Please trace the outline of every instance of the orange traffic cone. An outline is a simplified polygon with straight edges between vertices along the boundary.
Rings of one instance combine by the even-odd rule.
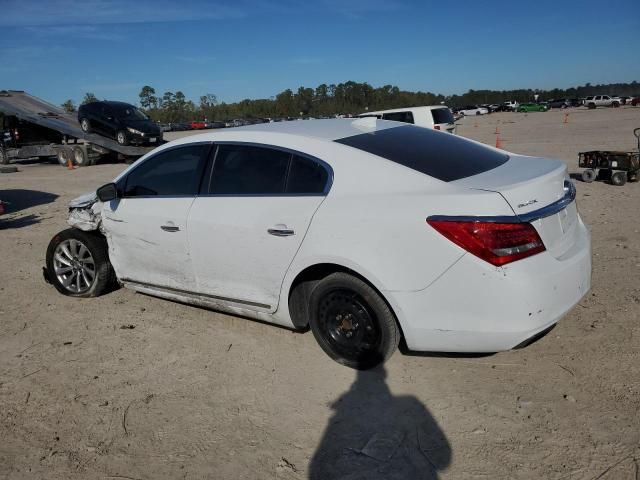
[[[73,164],[71,159],[69,158],[67,161],[67,169],[69,170],[73,170],[74,168]]]
[[[502,149],[502,142],[499,136],[498,137],[497,135],[496,140],[495,148]]]

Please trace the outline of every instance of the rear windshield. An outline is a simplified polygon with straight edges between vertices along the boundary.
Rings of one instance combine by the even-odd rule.
[[[507,155],[469,141],[457,136],[415,126],[402,126],[353,136],[335,140],[339,143],[368,152],[446,182],[457,180],[478,174],[495,168],[505,163],[509,159]]]
[[[440,108],[436,109],[432,109],[431,111],[433,118],[434,124],[438,124],[453,123],[454,119],[451,111],[447,108]]]

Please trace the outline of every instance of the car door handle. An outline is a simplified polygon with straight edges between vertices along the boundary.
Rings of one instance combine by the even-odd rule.
[[[286,225],[278,224],[273,227],[268,229],[268,233],[275,236],[283,237],[287,236],[291,236],[295,234],[294,230],[288,228]]]
[[[163,231],[170,232],[177,232],[181,229],[177,226],[171,225],[163,225],[160,227]]]

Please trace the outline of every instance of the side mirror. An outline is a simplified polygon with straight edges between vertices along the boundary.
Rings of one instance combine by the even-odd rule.
[[[107,202],[118,198],[118,192],[117,187],[115,183],[108,183],[98,188],[96,192],[98,199],[103,202]]]

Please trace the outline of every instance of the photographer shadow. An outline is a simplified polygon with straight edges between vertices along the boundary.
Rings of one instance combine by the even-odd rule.
[[[349,390],[331,404],[335,412],[329,422],[319,446],[312,459],[309,468],[309,479],[314,480],[383,480],[430,480],[439,478],[438,473],[449,466],[452,454],[450,445],[444,433],[427,409],[416,397],[410,395],[394,396],[386,383],[386,370],[382,367],[368,371],[358,371],[356,379]]]

